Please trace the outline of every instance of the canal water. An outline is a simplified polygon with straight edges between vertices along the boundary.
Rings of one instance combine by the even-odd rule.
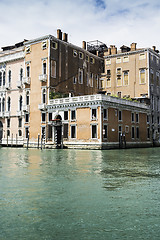
[[[119,239],[124,240],[128,239],[135,240],[141,239],[148,240],[160,240],[160,148],[117,150],[60,150],[14,149],[0,148],[0,240],[64,240],[111,240]]]

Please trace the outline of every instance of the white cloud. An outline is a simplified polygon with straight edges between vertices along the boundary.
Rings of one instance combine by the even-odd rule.
[[[3,46],[16,43],[24,39],[31,39],[49,34],[56,36],[56,29],[61,28],[63,32],[67,32],[69,36],[69,42],[81,46],[81,42],[84,40],[88,41],[97,39],[106,43],[107,45],[114,44],[119,47],[124,44],[128,45],[133,42],[137,42],[139,47],[150,47],[155,44],[160,50],[159,35],[160,9],[160,3],[156,0],[148,1],[150,0],[133,0],[135,1],[127,0],[61,0],[57,1],[53,0],[27,0],[29,1],[21,0],[0,0],[0,7],[1,11],[0,20],[0,46]]]

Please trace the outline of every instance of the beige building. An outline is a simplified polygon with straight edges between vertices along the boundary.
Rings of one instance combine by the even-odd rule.
[[[152,113],[151,116],[153,139],[158,140],[160,129],[160,76],[160,56],[158,52],[154,46],[153,49],[148,48],[144,49],[137,49],[136,43],[132,43],[130,47],[122,46],[119,52],[114,45],[110,46],[106,52],[104,57],[105,61],[105,72],[102,76],[102,90],[106,91],[106,95],[115,95],[121,98],[132,98],[136,99],[141,102],[145,102],[150,104],[150,108]]]

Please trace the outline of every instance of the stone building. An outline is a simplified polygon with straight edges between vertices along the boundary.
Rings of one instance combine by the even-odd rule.
[[[108,95],[112,94],[122,98],[133,98],[138,100],[141,102],[147,102],[150,106],[151,112],[152,132],[154,140],[158,140],[158,138],[160,131],[160,57],[159,52],[154,46],[153,49],[148,48],[140,49],[136,48],[136,43],[132,43],[130,47],[122,46],[118,52],[117,49],[114,45],[110,46],[104,55],[105,63],[105,71],[101,78],[102,82],[102,90],[106,91],[107,96]]]

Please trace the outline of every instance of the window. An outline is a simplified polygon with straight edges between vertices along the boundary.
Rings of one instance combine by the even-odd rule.
[[[7,128],[10,128],[10,119],[7,119]]]
[[[139,56],[139,60],[142,60],[146,58],[146,57],[145,53],[141,53]]]
[[[103,135],[106,140],[108,136],[108,132],[107,125],[104,125],[103,134]]]
[[[52,121],[52,113],[49,113],[48,116],[49,117],[49,121]]]
[[[12,98],[8,97],[7,105],[8,109],[9,112],[11,109],[11,99]]]
[[[43,41],[42,44],[42,48],[44,51],[47,47],[47,41]]]
[[[145,84],[146,83],[146,79],[145,74],[146,76],[145,71],[145,69],[141,69],[140,72],[140,84]]]
[[[64,124],[63,135],[63,137],[67,139],[68,137],[68,124]]]
[[[81,52],[79,52],[79,58],[82,59],[83,59],[83,53]]]
[[[11,85],[11,70],[9,70],[8,75],[8,82],[10,88]]]
[[[27,126],[25,129],[25,138],[29,138],[29,128]]]
[[[43,89],[42,92],[42,103],[45,104],[46,102],[46,89]]]
[[[73,84],[76,84],[77,83],[77,79],[74,75],[73,80]]]
[[[21,67],[20,72],[20,80],[22,83],[23,75],[23,69]]]
[[[25,123],[29,123],[29,114],[27,112],[25,115]]]
[[[106,119],[108,118],[108,109],[104,108],[103,111],[103,118]]]
[[[136,138],[139,139],[139,127],[136,127]]]
[[[51,77],[56,78],[56,61],[52,60],[51,63]]]
[[[46,122],[46,113],[42,113],[41,116],[41,120],[42,122]]]
[[[11,136],[10,135],[10,130],[7,130],[7,137]]]
[[[64,111],[64,120],[68,120],[68,111]]]
[[[71,125],[71,138],[76,138],[76,126],[75,125]]]
[[[71,120],[75,120],[76,118],[76,111],[75,110],[71,110]]]
[[[135,130],[134,126],[132,126],[131,135],[131,136],[133,140],[135,136],[134,132],[135,134]]]
[[[129,61],[129,57],[128,56],[124,56],[123,58],[123,62],[128,62]]]
[[[90,56],[86,55],[86,61],[89,62],[89,57]]]
[[[106,59],[106,65],[110,65],[111,63],[111,59]]]
[[[110,87],[111,85],[111,70],[108,69],[107,72],[107,78],[106,87]]]
[[[154,77],[153,70],[151,68],[150,73],[151,84],[154,84]]]
[[[27,74],[26,72],[27,77],[30,77],[30,66],[28,64],[26,70],[27,70]]]
[[[73,50],[73,56],[76,57],[78,56],[76,55],[78,55],[76,50]]]
[[[126,125],[125,128],[125,133],[129,133],[129,126]]]
[[[3,86],[5,86],[5,72],[3,72]]]
[[[5,110],[5,99],[3,97],[2,102],[2,112],[6,111]]]
[[[122,86],[122,69],[121,68],[117,68],[117,86]]]
[[[121,92],[117,92],[117,95],[120,99],[122,94],[121,93]]]
[[[47,74],[47,66],[46,61],[43,61],[43,74]]]
[[[159,85],[159,72],[156,72],[156,83],[158,87]]]
[[[56,42],[52,42],[51,45],[51,46],[53,49],[57,49],[58,46]]]
[[[96,120],[97,118],[97,109],[92,109],[92,113],[90,114],[92,114],[91,118],[92,120]]]
[[[31,47],[29,46],[27,46],[25,50],[26,50],[26,54],[29,54],[31,51]]]
[[[126,87],[129,83],[129,71],[124,71],[124,84]]]
[[[45,127],[42,127],[41,129],[41,133],[42,139],[45,139],[46,135],[46,131]]]
[[[26,105],[29,105],[29,91],[27,91],[26,96]]]
[[[18,130],[18,136],[21,137],[22,135],[22,130]]]
[[[95,59],[92,57],[90,57],[90,63],[93,64],[95,63]]]
[[[122,134],[122,127],[123,126],[119,125],[118,130],[118,135],[120,141],[120,137]]]
[[[116,63],[121,63],[121,58],[120,57],[116,59]]]
[[[134,118],[134,113],[131,113],[131,121],[134,122],[135,121]]]
[[[19,118],[18,121],[18,127],[22,127],[22,118]]]
[[[97,125],[92,125],[92,139],[97,138]]]
[[[136,123],[140,122],[139,121],[139,115],[140,114],[136,113]]]
[[[2,72],[0,72],[0,86],[2,86]]]
[[[79,80],[79,84],[83,84],[83,70],[81,69],[79,69],[79,74],[78,78]]]
[[[150,139],[150,128],[148,126],[147,131],[147,139]]]
[[[147,124],[151,123],[150,122],[150,118],[148,114],[147,116]]]
[[[93,73],[90,73],[90,86],[93,87]]]
[[[22,96],[20,96],[19,101],[19,111],[22,111]]]
[[[122,121],[122,111],[119,110],[118,115],[118,120],[121,121]]]

